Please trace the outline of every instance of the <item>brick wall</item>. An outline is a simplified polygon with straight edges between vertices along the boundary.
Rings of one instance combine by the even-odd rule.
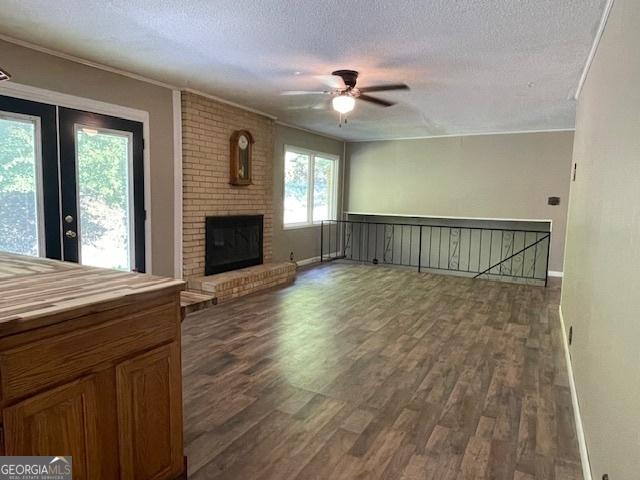
[[[227,215],[264,214],[264,262],[272,260],[273,206],[273,162],[274,122],[269,118],[249,112],[188,92],[182,92],[183,177],[183,274],[185,279],[204,275],[205,235],[205,217],[212,215]],[[229,185],[229,140],[233,131],[242,129],[249,130],[254,137],[253,156],[253,185],[241,187]]]

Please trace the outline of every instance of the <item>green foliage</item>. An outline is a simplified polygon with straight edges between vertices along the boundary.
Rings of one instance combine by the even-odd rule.
[[[34,177],[35,171],[34,126],[30,123],[0,118],[0,192],[5,193],[12,192],[29,193],[34,191],[35,185]]]
[[[107,206],[125,210],[127,206],[128,178],[128,142],[126,137],[121,136],[100,134],[90,135],[81,130],[77,134],[77,144],[79,164],[78,169],[80,195],[100,199],[105,202]]]
[[[309,157],[302,155],[298,155],[287,152],[285,167],[285,176],[286,196],[291,197],[302,203],[306,203],[308,191],[308,183]]]
[[[324,159],[316,156],[314,164],[315,169],[314,182],[314,205],[318,206],[321,205],[329,205],[330,186],[333,163],[333,160]]]
[[[89,134],[83,130],[79,130],[77,135],[78,175],[81,210],[82,236],[84,242],[94,243],[106,233],[110,223],[109,216],[116,216],[112,220],[120,224],[126,220],[128,201],[128,141],[126,137],[106,134]]]
[[[35,172],[34,127],[31,123],[0,118],[0,249],[13,252],[34,255],[38,254],[37,222],[36,203],[34,194],[36,185]]]

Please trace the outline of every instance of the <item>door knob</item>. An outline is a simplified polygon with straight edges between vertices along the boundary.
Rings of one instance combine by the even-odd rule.
[[[73,239],[77,237],[77,235],[75,231],[71,230],[67,230],[65,233],[65,236],[68,238]]]

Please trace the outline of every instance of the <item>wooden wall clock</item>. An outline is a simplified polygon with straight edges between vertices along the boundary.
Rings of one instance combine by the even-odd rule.
[[[252,148],[254,140],[250,132],[246,130],[240,130],[233,132],[230,138],[230,184],[235,185],[250,185],[252,182]]]

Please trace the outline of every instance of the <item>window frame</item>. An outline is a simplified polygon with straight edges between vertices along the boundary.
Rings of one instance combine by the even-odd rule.
[[[283,165],[282,184],[282,199],[281,197],[283,211],[282,216],[282,221],[283,229],[288,230],[314,227],[320,225],[323,220],[314,220],[313,216],[314,204],[315,164],[316,157],[333,161],[333,167],[332,178],[329,197],[329,215],[330,219],[336,219],[338,212],[337,206],[338,202],[339,171],[341,158],[339,155],[332,154],[286,144],[285,143],[282,158]],[[307,183],[307,222],[286,223],[284,219],[285,211],[284,205],[286,190],[286,156],[287,152],[308,156],[309,158],[309,163]]]

